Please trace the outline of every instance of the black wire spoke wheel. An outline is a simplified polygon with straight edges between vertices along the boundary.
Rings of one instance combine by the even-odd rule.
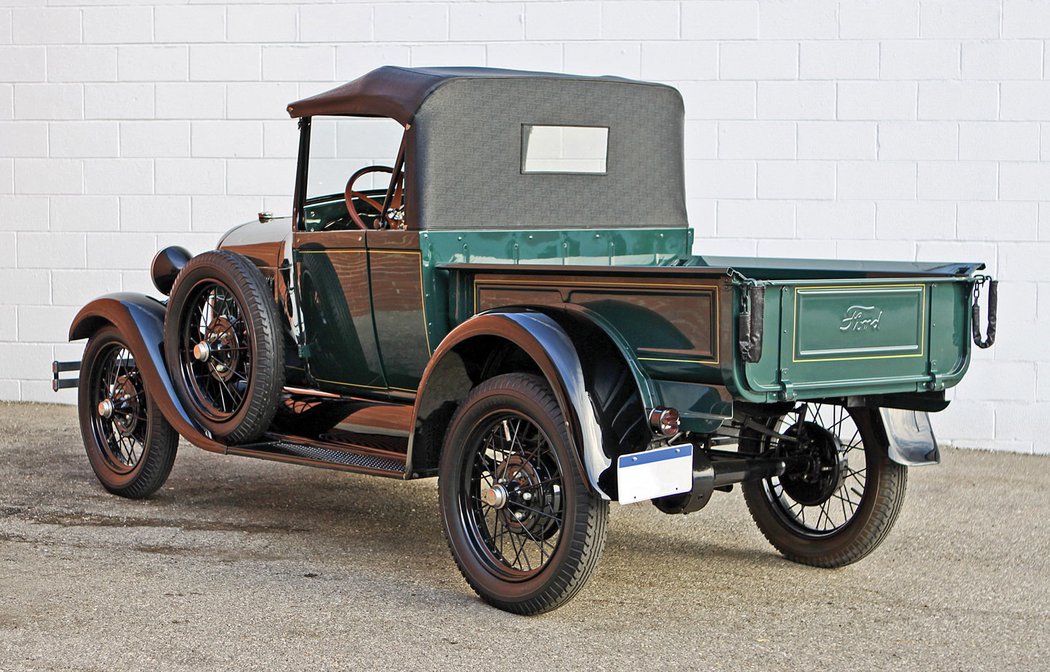
[[[248,442],[256,439],[269,429],[281,400],[285,377],[284,326],[271,286],[256,266],[244,256],[225,250],[213,250],[194,257],[181,270],[172,289],[165,319],[164,350],[168,368],[178,395],[193,419],[212,434],[230,444]]]
[[[184,379],[198,406],[211,418],[218,421],[227,421],[240,411],[245,401],[252,377],[252,336],[242,308],[233,292],[221,282],[206,280],[199,283],[191,292],[185,320],[182,327],[180,350]]]
[[[167,478],[174,460],[178,436],[155,407],[149,396],[133,354],[114,327],[108,327],[101,330],[89,341],[81,367],[82,376],[78,402],[81,428],[90,464],[103,485],[112,492],[129,497],[144,497],[156,491]]]
[[[133,357],[129,350],[120,343],[114,342],[107,345],[98,356],[101,372],[93,382],[95,389],[92,401],[96,401],[96,412],[92,420],[95,436],[113,470],[119,473],[127,473],[137,466],[145,451],[147,422],[145,415],[144,393],[140,376]]]
[[[595,568],[605,541],[608,502],[600,498],[583,479],[559,404],[543,378],[526,374],[504,374],[481,383],[464,399],[451,420],[440,457],[439,494],[446,538],[457,565],[470,586],[486,601],[501,609],[521,614],[537,614],[559,607],[577,594]]]
[[[859,509],[866,491],[866,459],[860,429],[843,406],[818,403],[807,407],[806,419],[802,419],[798,409],[781,418],[774,430],[797,441],[784,441],[776,449],[787,458],[791,467],[784,475],[767,479],[764,483],[767,497],[773,502],[786,524],[794,526],[801,535],[819,537],[831,534],[849,524]]]
[[[753,518],[769,541],[788,558],[806,564],[833,567],[852,563],[870,553],[888,534],[901,508],[906,486],[906,468],[889,460],[884,436],[877,429],[875,411],[868,409],[853,409],[826,403],[801,404],[783,416],[768,419],[766,424],[770,432],[762,434],[749,429],[741,437],[741,448],[759,446],[759,452],[776,456],[786,463],[783,475],[743,484],[744,495]]]
[[[472,469],[464,471],[461,508],[476,552],[487,560],[490,570],[510,580],[521,580],[534,576],[546,566],[557,547],[564,524],[562,471],[550,442],[539,427],[526,417],[515,413],[494,415],[478,428]]]

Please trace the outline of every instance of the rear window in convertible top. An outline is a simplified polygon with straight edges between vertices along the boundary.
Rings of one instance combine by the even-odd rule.
[[[603,174],[607,173],[608,127],[536,125],[522,124],[521,169],[522,174],[535,173],[566,173]]]

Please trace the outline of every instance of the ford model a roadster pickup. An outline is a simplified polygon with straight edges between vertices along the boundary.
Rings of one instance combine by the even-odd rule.
[[[158,252],[151,273],[166,302],[126,292],[91,301],[74,319],[70,339],[89,339],[81,362],[55,362],[55,388],[78,386],[81,429],[91,466],[108,491],[144,498],[161,486],[171,469],[179,435],[204,450],[405,479],[436,476],[448,547],[466,580],[488,603],[532,615],[560,606],[579,591],[595,567],[604,543],[609,501],[650,501],[663,513],[691,513],[739,483],[755,522],[772,544],[790,560],[828,568],[858,561],[884,540],[903,503],[907,467],[939,462],[926,412],[945,408],[945,389],[958,383],[969,363],[971,330],[982,347],[991,343],[979,333],[980,264],[773,260],[694,257],[684,198],[683,103],[676,89],[629,80],[481,69],[411,69],[383,67],[339,88],[289,105],[301,135],[291,218],[268,216],[228,231],[214,250],[195,256],[176,246]],[[383,120],[397,130],[386,166],[347,157],[375,157],[377,132],[360,129]],[[994,283],[988,286],[990,328],[994,328]]]

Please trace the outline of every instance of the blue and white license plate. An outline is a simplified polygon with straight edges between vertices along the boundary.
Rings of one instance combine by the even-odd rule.
[[[624,455],[618,458],[618,487],[619,503],[626,504],[671,495],[689,493],[692,488],[692,468],[693,446],[689,443]]]

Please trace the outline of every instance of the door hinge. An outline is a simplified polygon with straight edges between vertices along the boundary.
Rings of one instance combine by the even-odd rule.
[[[788,369],[783,367],[780,371],[780,382],[782,389],[781,396],[784,401],[793,401],[797,399],[797,395],[794,390],[793,384],[788,377]]]
[[[928,373],[930,380],[927,384],[928,388],[933,391],[940,391],[945,389],[944,376],[937,369],[937,360],[930,360],[928,364]]]

